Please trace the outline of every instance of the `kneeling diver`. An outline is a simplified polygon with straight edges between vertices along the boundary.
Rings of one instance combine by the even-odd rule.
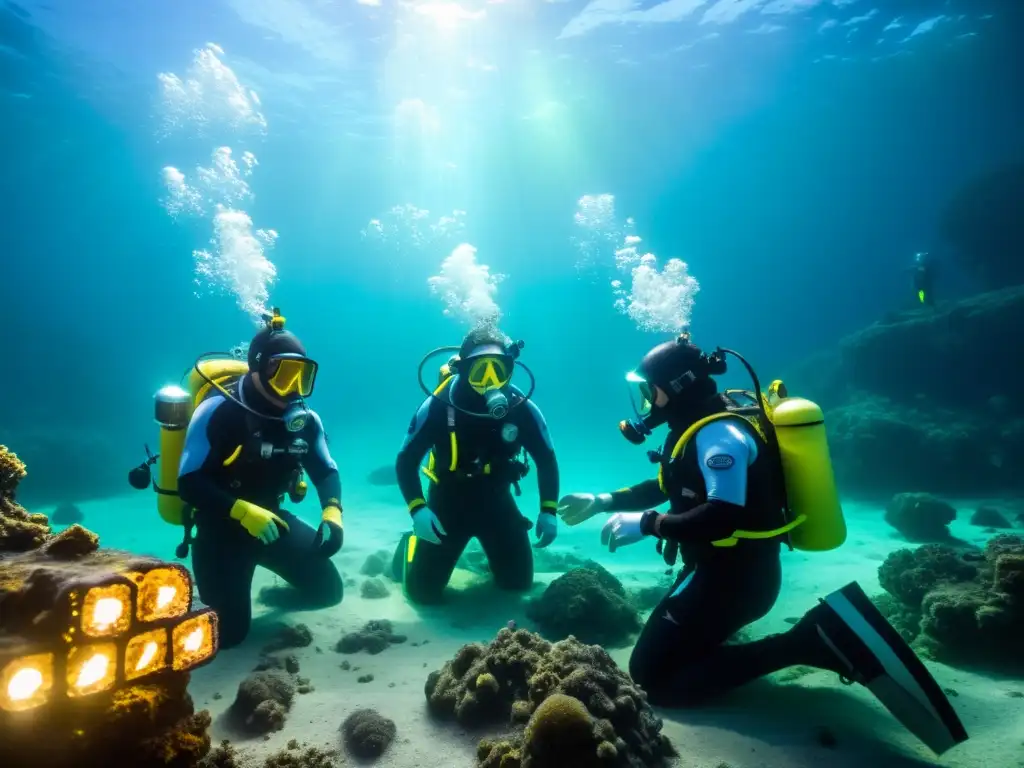
[[[158,504],[162,518],[187,530],[179,555],[184,558],[191,544],[192,566],[201,600],[219,614],[221,647],[237,646],[247,635],[251,620],[251,583],[257,565],[266,568],[287,582],[295,593],[288,603],[310,609],[332,606],[342,601],[343,587],[340,575],[330,559],[342,547],[343,537],[340,478],[319,415],[305,407],[304,399],[312,393],[317,367],[295,335],[284,329],[284,318],[276,311],[251,341],[247,360],[199,358],[190,377],[190,393],[173,386],[157,393],[158,420],[162,422],[161,453],[133,472],[132,485],[145,487],[146,479],[136,476],[159,458]],[[286,493],[297,503],[305,495],[304,470],[317,489],[322,511],[321,525],[316,530],[280,506]]]
[[[537,547],[547,547],[557,536],[558,466],[545,419],[528,394],[509,383],[523,342],[513,343],[496,329],[482,328],[469,332],[455,356],[443,367],[439,387],[432,393],[421,383],[428,395],[411,421],[407,435],[395,462],[398,484],[412,517],[413,532],[403,537],[394,558],[395,577],[404,580],[406,594],[412,602],[423,604],[439,601],[462,552],[473,537],[478,539],[487,557],[496,585],[503,589],[521,591],[531,588],[533,580],[533,557],[528,533],[532,525],[521,513],[511,493],[529,469],[522,452],[532,457],[536,466],[541,503],[536,525]],[[419,477],[420,463],[429,450],[429,462],[422,470],[431,482],[425,499]]]
[[[602,540],[612,551],[652,536],[671,563],[681,553],[685,565],[672,588],[652,613],[630,657],[630,673],[657,706],[691,706],[788,666],[806,665],[828,670],[868,687],[895,716],[938,754],[967,739],[967,734],[942,690],[912,651],[855,582],[827,596],[786,632],[743,644],[725,644],[737,631],[766,615],[776,603],[781,587],[781,547],[784,542],[806,551],[826,551],[841,546],[846,536],[820,409],[808,400],[788,396],[779,380],[762,396],[755,373],[740,356],[754,380],[754,392],[719,391],[712,376],[726,373],[725,349],[706,355],[685,335],[652,349],[628,378],[642,396],[636,419],[619,424],[624,437],[639,445],[655,426],[668,423],[669,434],[661,454],[651,452],[659,467],[658,478],[614,493],[566,495],[558,510],[566,524],[575,525],[602,511],[614,513],[602,529]],[[668,500],[668,515],[649,509]]]

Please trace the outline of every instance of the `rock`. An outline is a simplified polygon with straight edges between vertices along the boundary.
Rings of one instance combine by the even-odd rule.
[[[368,556],[361,567],[360,574],[371,577],[375,577],[383,575],[392,557],[385,552],[377,552]]]
[[[388,597],[391,592],[383,580],[379,578],[370,578],[363,581],[360,588],[360,596],[364,599],[382,599]]]
[[[589,562],[583,567],[571,569],[550,583],[541,596],[530,601],[527,606],[527,615],[551,639],[562,639],[572,635],[584,642],[616,647],[628,644],[641,625],[637,609],[628,598],[620,582],[598,563]]]
[[[394,633],[391,622],[386,620],[373,620],[365,624],[362,630],[344,635],[334,647],[337,652],[348,654],[364,651],[371,654],[378,654],[393,644],[403,643],[407,641],[407,636]]]
[[[300,666],[298,658],[293,654],[289,654],[285,656],[265,655],[261,656],[253,671],[278,670],[284,670],[290,674],[297,674],[300,670]]]
[[[304,624],[291,625],[280,623],[276,629],[275,637],[263,647],[261,653],[270,654],[281,650],[306,647],[312,644],[313,636],[308,626]]]
[[[910,487],[942,495],[990,495],[1004,490],[1011,497],[1024,490],[1024,474],[1015,470],[1024,464],[1024,401],[1015,394],[1013,383],[1024,378],[1024,360],[1005,354],[1003,340],[1007,328],[1024,327],[1024,285],[939,304],[933,311],[896,313],[841,340],[832,351],[812,357],[785,375],[789,392],[812,399],[823,407],[837,480],[845,494],[875,497],[900,492]],[[975,360],[984,360],[984,376],[979,375]]]
[[[971,517],[970,522],[973,525],[986,528],[1008,529],[1013,527],[999,509],[993,506],[987,505],[983,505],[978,508]]]
[[[949,524],[956,519],[956,510],[949,504],[929,494],[921,493],[901,493],[893,497],[887,506],[884,519],[907,539],[916,542],[937,542],[950,539]]]
[[[356,757],[363,760],[377,758],[384,754],[397,735],[397,729],[395,723],[372,709],[357,709],[346,718],[341,728],[347,750]]]
[[[236,697],[230,709],[231,715],[236,724],[248,732],[255,735],[277,731],[282,729],[296,693],[295,684],[291,678],[283,672],[270,670],[252,673],[240,683]]]
[[[889,556],[879,570],[879,582],[895,600],[895,605],[878,605],[887,616],[901,615],[899,627],[906,638],[936,658],[950,664],[981,664],[1003,673],[1019,674],[1024,668],[1024,659],[1020,654],[1020,638],[1024,632],[1024,537],[1004,534],[990,540],[980,555],[945,545],[926,545],[916,550],[901,550]]]
[[[56,507],[49,517],[52,524],[68,526],[69,525],[82,523],[84,520],[84,515],[77,506],[69,502],[63,502]]]
[[[621,766],[664,766],[676,752],[661,731],[662,723],[647,703],[645,694],[622,672],[602,647],[582,645],[574,637],[552,644],[532,632],[504,629],[487,646],[476,642],[462,647],[442,668],[430,674],[424,687],[429,709],[437,718],[451,719],[468,728],[528,723],[526,729],[502,741],[482,740],[478,747],[478,766],[553,768],[558,765],[600,765],[604,762],[587,762],[586,755]],[[559,745],[564,740],[584,749],[584,753],[569,761]]]
[[[388,486],[397,486],[397,476],[394,464],[388,464],[376,468],[367,474],[367,481],[370,485],[383,487]]]

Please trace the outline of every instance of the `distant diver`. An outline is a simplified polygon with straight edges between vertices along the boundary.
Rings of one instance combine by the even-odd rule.
[[[517,360],[523,343],[514,343],[495,328],[480,328],[470,332],[459,348],[447,347],[428,353],[419,366],[420,386],[428,395],[413,417],[395,465],[399,487],[412,517],[412,531],[402,537],[393,561],[394,576],[403,582],[408,599],[420,605],[439,602],[462,552],[473,537],[480,541],[497,587],[522,592],[532,587],[534,568],[529,533],[535,527],[538,547],[546,547],[557,537],[558,466],[545,418],[531,398],[534,387],[533,374]],[[512,493],[529,470],[529,457],[535,462],[541,502],[535,526],[521,514]],[[441,368],[435,390],[431,391],[422,381],[423,368],[437,353],[457,351]],[[517,364],[531,377],[531,388],[526,394],[510,383]],[[431,481],[425,498],[419,475],[420,470]],[[429,452],[428,464],[421,469],[420,463]]]
[[[632,652],[628,670],[656,706],[691,707],[762,676],[796,665],[814,666],[867,686],[894,715],[937,754],[969,738],[943,691],[904,641],[854,581],[823,599],[786,632],[747,643],[725,644],[739,630],[768,614],[781,591],[781,544],[805,551],[829,551],[845,542],[846,528],[834,479],[821,409],[809,400],[788,396],[782,381],[775,381],[763,395],[755,372],[741,355],[723,348],[707,355],[684,335],[653,348],[627,377],[634,399],[635,419],[620,422],[620,431],[632,443],[641,444],[657,425],[667,424],[670,431],[662,451],[648,454],[659,464],[658,477],[613,493],[569,495],[560,500],[559,513],[567,524],[576,525],[598,513],[613,513],[601,532],[601,541],[613,551],[653,536],[670,564],[681,553],[684,566],[671,589],[652,613]],[[712,376],[726,373],[726,353],[738,357],[750,373],[755,389],[719,391]],[[666,501],[670,504],[668,515],[650,509]]]
[[[161,451],[131,472],[130,481],[136,488],[149,485],[149,466],[159,461],[156,489],[159,512],[165,521],[186,528],[177,556],[185,557],[192,548],[192,565],[201,600],[218,613],[221,647],[232,647],[245,640],[251,621],[251,584],[256,566],[267,568],[291,586],[280,590],[290,606],[312,609],[337,605],[343,598],[342,579],[330,559],[343,544],[341,486],[337,466],[330,453],[321,419],[304,402],[312,393],[318,367],[295,335],[284,329],[285,320],[276,309],[249,345],[247,360],[238,360],[230,354],[200,357],[189,374],[189,391],[167,386],[156,394],[157,421],[161,423]],[[304,470],[317,489],[322,519],[316,530],[282,507],[285,494],[296,504],[307,495]]]
[[[936,267],[933,260],[927,252],[917,252],[914,257],[913,263],[910,269],[912,277],[912,282],[915,298],[919,306],[934,307],[934,297],[933,293]]]

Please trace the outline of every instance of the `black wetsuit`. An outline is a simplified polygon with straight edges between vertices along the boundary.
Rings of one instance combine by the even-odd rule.
[[[934,305],[933,293],[934,279],[934,268],[930,262],[923,261],[916,264],[913,268],[913,282],[915,294],[919,303],[930,307]]]
[[[774,463],[775,452],[752,427],[737,417],[706,424],[692,439],[682,457],[673,462],[663,459],[664,494],[655,479],[612,494],[612,511],[643,510],[669,500],[671,512],[659,521],[659,534],[665,543],[677,543],[685,565],[669,592],[652,613],[637,642],[630,659],[630,675],[647,692],[652,703],[662,706],[684,706],[697,703],[758,677],[798,663],[833,668],[836,662],[809,635],[807,622],[788,632],[744,645],[725,645],[726,641],[745,626],[765,616],[775,604],[781,588],[780,539],[741,539],[733,546],[712,546],[712,542],[728,539],[734,531],[770,531],[782,526],[781,475]],[[670,456],[683,430],[672,430],[662,456]]]
[[[258,418],[221,394],[206,399],[195,411],[188,428],[179,471],[179,495],[193,509],[197,535],[192,547],[192,565],[201,600],[219,614],[221,647],[232,647],[246,638],[251,620],[251,584],[256,566],[266,567],[296,589],[295,604],[312,609],[340,603],[343,593],[342,579],[331,561],[315,555],[314,543],[315,529],[280,506],[297,473],[303,468],[316,488],[322,507],[332,501],[339,505],[341,491],[338,470],[328,450],[322,423],[314,412],[300,433],[288,433],[283,422]],[[267,545],[252,536],[229,514],[234,502],[240,498],[275,512],[290,526],[277,541]],[[262,401],[248,377],[228,390],[254,409],[260,410]],[[285,450],[265,458],[262,454],[266,447]],[[241,445],[238,457],[226,464]]]
[[[503,420],[470,415],[451,407],[448,397],[467,411],[483,412],[483,401],[471,389],[460,387],[456,376],[450,387],[424,401],[410,423],[409,432],[395,462],[399,488],[412,514],[425,505],[435,514],[446,532],[439,545],[419,540],[415,548],[412,561],[405,566],[405,593],[415,603],[438,602],[463,551],[471,538],[477,538],[486,554],[495,583],[502,589],[526,591],[533,583],[533,558],[529,532],[533,524],[520,513],[511,489],[522,478],[524,465],[518,458],[523,449],[535,463],[541,501],[541,514],[555,514],[559,492],[558,466],[544,416],[532,401],[521,402],[522,394],[510,386],[507,393],[511,407]],[[436,478],[424,500],[420,478],[420,463],[429,450],[433,454],[428,469]],[[456,462],[452,469],[452,430],[455,434]]]

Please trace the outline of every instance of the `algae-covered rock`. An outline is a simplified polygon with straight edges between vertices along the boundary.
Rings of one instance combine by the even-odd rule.
[[[360,630],[345,635],[335,644],[335,650],[340,653],[349,654],[365,651],[370,654],[377,654],[383,651],[393,644],[398,644],[406,642],[407,636],[394,633],[392,623],[387,620],[372,620],[364,625]]]
[[[276,670],[267,670],[252,673],[240,683],[236,697],[230,709],[232,717],[237,725],[254,734],[263,734],[282,729],[295,696],[296,684],[287,674]]]
[[[979,663],[1009,672],[1017,672],[1024,667],[1024,659],[1020,652],[1020,638],[1024,632],[1024,538],[1013,535],[999,535],[990,540],[983,551],[958,550],[945,545],[926,545],[914,550],[900,550],[890,555],[879,569],[880,584],[892,595],[893,603],[882,605],[887,617],[896,617],[902,634],[931,655],[950,664]]]
[[[646,696],[599,646],[585,645],[571,637],[552,644],[533,632],[505,628],[488,644],[474,643],[463,646],[449,662],[429,675],[424,689],[431,712],[442,719],[453,719],[467,727],[524,723],[532,724],[523,733],[514,732],[505,740],[481,742],[478,752],[478,766],[556,766],[543,761],[546,748],[554,751],[552,732],[565,727],[564,739],[579,739],[584,732],[580,708],[566,699],[576,699],[587,713],[593,736],[585,753],[597,760],[618,760],[610,765],[646,768],[663,765],[675,752],[667,738],[661,733],[662,723],[647,703]],[[605,763],[569,762],[564,765],[601,765]],[[546,707],[544,702],[552,697],[559,697]]]
[[[346,747],[351,754],[363,760],[381,757],[397,735],[397,728],[394,722],[372,709],[358,709],[348,716],[341,727]]]
[[[641,627],[638,611],[617,579],[599,564],[589,561],[585,566],[571,569],[550,583],[541,596],[530,601],[527,607],[527,615],[547,637],[556,640],[575,635],[583,643],[595,643],[610,647],[626,646]]]
[[[892,498],[886,508],[884,520],[911,542],[942,542],[950,539],[949,524],[956,519],[956,510],[949,504],[927,493],[901,493]]]

